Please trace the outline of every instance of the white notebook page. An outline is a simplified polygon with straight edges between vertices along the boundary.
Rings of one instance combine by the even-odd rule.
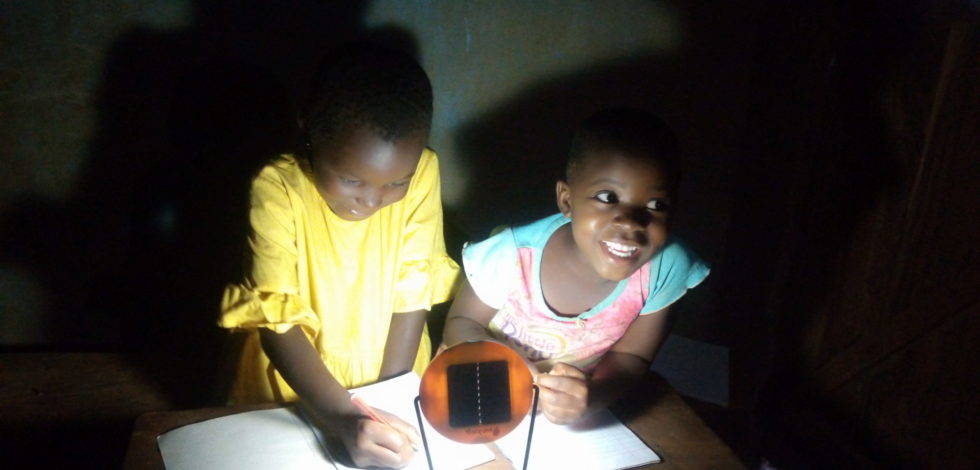
[[[540,414],[536,417],[528,465],[528,470],[614,470],[630,468],[661,461],[660,457],[623,424],[609,410],[601,410],[586,420],[573,426],[556,425]],[[501,452],[511,460],[516,468],[522,468],[530,418],[526,417],[518,427],[496,443]]]
[[[181,427],[158,436],[158,446],[167,470],[225,470],[278,469],[301,468],[311,470],[332,470],[336,468],[316,437],[294,408],[279,408],[235,414]]]

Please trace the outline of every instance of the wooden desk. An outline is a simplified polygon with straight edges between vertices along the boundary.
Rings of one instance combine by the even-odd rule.
[[[634,432],[661,456],[664,462],[640,468],[658,470],[746,469],[736,456],[704,423],[686,404],[680,396],[658,375],[650,373],[644,382],[612,409]],[[139,417],[134,427],[123,468],[127,470],[163,470],[164,466],[156,442],[156,437],[160,434],[180,426],[239,412],[270,408],[277,405],[261,405],[246,407],[212,408],[182,411],[148,413]],[[512,469],[507,460],[499,459],[477,468],[484,469]],[[621,404],[630,404],[630,410]]]

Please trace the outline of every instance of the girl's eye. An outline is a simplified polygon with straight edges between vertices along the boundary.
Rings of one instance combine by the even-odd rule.
[[[651,211],[658,212],[662,212],[668,210],[668,205],[666,201],[658,199],[654,199],[647,203],[647,209]]]
[[[340,181],[345,184],[350,185],[355,185],[359,183],[359,180],[343,177],[344,176],[339,176]]]
[[[410,182],[410,180],[405,180],[407,181],[402,181],[391,183],[388,185],[391,187],[397,187],[395,188],[407,186]]]
[[[610,191],[600,191],[593,196],[597,200],[605,204],[609,204],[616,203],[617,199],[616,194]]]

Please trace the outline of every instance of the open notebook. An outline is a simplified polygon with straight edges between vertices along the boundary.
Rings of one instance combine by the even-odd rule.
[[[350,468],[332,459],[318,433],[293,407],[247,412],[218,418],[177,428],[158,437],[158,444],[167,470],[268,470],[301,468],[312,470]],[[389,412],[412,424],[417,424],[414,402],[419,390],[420,378],[415,374],[410,372],[393,379],[352,390],[372,406]],[[461,470],[492,460],[494,454],[483,444],[460,444],[445,438],[425,423],[428,442],[435,470]],[[428,470],[424,451],[420,451],[407,469]]]
[[[661,458],[609,411],[603,410],[572,426],[564,426],[553,424],[541,415],[536,416],[529,457],[528,470],[620,470],[660,462]],[[515,468],[522,468],[530,419],[526,417],[521,424],[510,433],[496,442],[498,449],[513,462]]]

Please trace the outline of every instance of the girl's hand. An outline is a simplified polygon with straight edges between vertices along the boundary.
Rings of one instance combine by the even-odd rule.
[[[399,432],[408,442],[413,449],[421,449],[423,445],[420,435],[415,425],[405,422],[399,417],[386,411],[374,408],[375,413],[381,417],[385,422]]]
[[[564,363],[557,363],[549,373],[538,374],[536,380],[540,392],[539,403],[542,413],[552,422],[558,424],[570,424],[582,418],[587,410],[589,393],[586,375],[579,369]]]
[[[356,415],[347,417],[344,427],[347,432],[342,433],[342,440],[355,466],[360,467],[373,467],[400,468],[408,465],[415,456],[414,448],[421,447],[421,438],[414,427],[395,416],[381,410],[375,409],[374,411],[388,421],[388,425],[362,415]]]

